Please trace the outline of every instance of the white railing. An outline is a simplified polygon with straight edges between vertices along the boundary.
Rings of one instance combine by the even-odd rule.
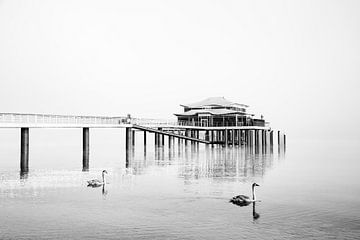
[[[131,124],[143,125],[160,126],[175,126],[179,125],[177,121],[176,120],[162,119],[154,119],[136,118],[132,118],[130,121]]]
[[[93,116],[87,116],[65,115],[61,115],[39,114],[31,114],[9,113],[0,113],[0,123],[24,123],[29,124],[27,123],[34,124],[119,124],[126,123],[126,117],[115,117]]]

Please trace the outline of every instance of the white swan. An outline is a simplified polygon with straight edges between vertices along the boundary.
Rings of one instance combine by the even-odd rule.
[[[261,186],[256,183],[253,183],[252,186],[252,199],[249,197],[245,195],[240,195],[236,196],[231,199],[230,200],[231,203],[241,206],[246,206],[250,204],[251,203],[258,201],[259,200],[256,200],[255,190],[255,186]]]
[[[102,186],[106,184],[105,178],[105,174],[107,174],[107,172],[108,171],[104,170],[102,172],[102,181],[101,181],[97,179],[95,179],[87,181],[88,185],[88,187],[98,187]]]

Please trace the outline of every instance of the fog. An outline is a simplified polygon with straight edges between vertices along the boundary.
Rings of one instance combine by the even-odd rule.
[[[173,113],[183,111],[179,105],[198,101],[211,96],[223,96],[232,101],[251,105],[250,111],[258,115],[263,114],[273,128],[284,130],[290,138],[319,138],[358,139],[360,128],[356,126],[360,120],[359,108],[360,72],[360,1],[142,1],[84,1],[0,1],[0,112],[75,114],[120,116],[130,113],[135,117],[174,118]]]

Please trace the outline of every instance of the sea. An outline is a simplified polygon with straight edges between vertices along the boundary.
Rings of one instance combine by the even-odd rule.
[[[358,141],[326,139],[321,140],[307,139],[297,139],[288,134],[286,146],[277,146],[276,141],[273,147],[228,146],[197,144],[189,144],[176,140],[169,143],[165,137],[165,146],[154,146],[154,134],[148,133],[146,147],[143,141],[143,132],[137,132],[134,147],[126,154],[124,129],[90,129],[90,165],[88,171],[82,171],[82,129],[30,129],[29,173],[20,173],[20,129],[0,129],[0,239],[360,239],[360,145]],[[251,186],[254,182],[261,186],[255,188],[258,202],[241,207],[228,202],[232,197],[241,194],[251,196]],[[87,180],[101,179],[103,170],[107,170],[105,186],[97,188],[87,187]]]

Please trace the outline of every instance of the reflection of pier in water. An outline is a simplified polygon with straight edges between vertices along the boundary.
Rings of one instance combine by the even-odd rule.
[[[137,147],[135,152],[134,147],[127,156],[126,166],[132,169],[134,174],[144,174],[148,167],[173,168],[177,169],[179,176],[183,177],[188,180],[192,179],[209,178],[223,178],[236,179],[257,177],[261,177],[265,175],[267,169],[272,167],[274,160],[274,155],[273,148],[269,146],[261,146],[256,147],[242,146],[227,147],[216,145],[202,145],[195,143],[186,145],[183,141],[179,141],[176,145],[175,140],[166,145],[150,147]],[[284,156],[285,152],[283,148],[279,148],[277,155],[280,159]]]

